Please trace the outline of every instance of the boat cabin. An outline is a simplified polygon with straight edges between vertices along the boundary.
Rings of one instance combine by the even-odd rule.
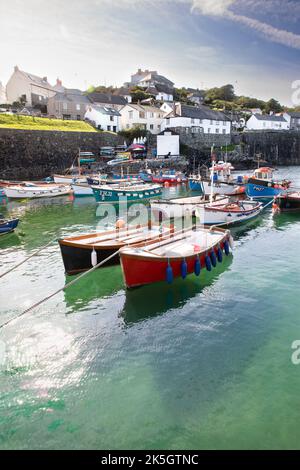
[[[273,178],[273,174],[274,170],[271,168],[267,167],[263,167],[256,169],[254,172],[254,177],[261,180],[270,180],[270,182]]]
[[[235,169],[234,168],[231,164],[232,163],[226,163],[222,161],[219,161],[218,163],[214,165],[214,181],[227,182],[231,180],[232,178],[231,171]],[[210,168],[210,171],[212,171],[212,168]]]

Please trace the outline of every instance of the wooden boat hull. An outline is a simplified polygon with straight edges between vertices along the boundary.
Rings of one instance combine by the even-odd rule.
[[[81,248],[73,246],[65,245],[62,240],[59,240],[60,247],[63,261],[66,273],[70,275],[76,274],[80,272],[86,271],[92,268],[91,256],[93,249],[83,247]],[[97,254],[97,261],[98,263],[102,261],[106,258],[113,254],[119,248],[107,249],[98,249],[95,246],[95,250]],[[108,265],[113,265],[119,263],[119,257],[115,256],[105,264]]]
[[[207,205],[203,206],[198,206],[196,210],[196,214],[199,219],[201,224],[210,226],[213,225],[232,225],[244,223],[258,217],[261,212],[263,208],[262,203],[251,203],[247,202],[249,203],[245,203],[246,209],[242,209],[242,207],[240,211],[235,211],[225,207],[224,209],[220,208]]]
[[[164,228],[161,230],[157,225],[150,230],[145,226],[138,229],[130,228],[125,228],[118,230],[104,231],[100,233],[86,234],[76,237],[70,237],[58,240],[60,247],[66,273],[71,275],[88,270],[92,268],[92,253],[95,249],[97,256],[97,263],[99,263],[117,251],[122,247],[132,244],[140,243],[144,244],[151,243],[160,240],[162,236],[168,235],[172,229]],[[113,265],[119,263],[119,256],[117,255],[111,259],[104,265]]]
[[[280,212],[300,212],[300,192],[296,192],[298,193],[285,194],[279,195],[275,200],[275,204],[277,205]]]
[[[11,219],[13,220],[8,220],[0,221],[0,235],[2,235],[13,232],[18,225],[19,221],[19,219]]]
[[[166,200],[155,200],[150,202],[151,210],[156,220],[160,220],[178,218],[187,217],[196,215],[196,209],[199,204],[205,204],[209,203],[209,199],[204,200],[203,196],[191,196],[193,197],[177,198]],[[225,203],[229,201],[229,199],[221,196],[219,200]]]
[[[210,255],[213,251],[216,256],[219,247],[224,251],[225,241],[229,244],[230,232],[226,231],[221,239],[214,246],[210,247],[209,251],[204,251],[199,254],[195,253],[190,256],[171,258],[164,257],[144,256],[143,253],[135,253],[131,250],[121,249],[120,256],[124,280],[127,288],[132,288],[154,283],[166,281],[166,272],[169,265],[172,269],[174,279],[182,276],[182,262],[185,261],[187,265],[187,275],[194,273],[196,260],[199,258],[202,270],[206,267],[206,253]]]

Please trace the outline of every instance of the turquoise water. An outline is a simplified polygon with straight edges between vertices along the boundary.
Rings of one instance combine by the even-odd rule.
[[[160,284],[125,292],[120,266],[104,268],[93,273],[69,289],[0,331],[0,449],[150,449],[154,448],[185,449],[255,449],[300,448],[299,408],[300,367],[291,363],[292,342],[300,338],[299,294],[300,276],[300,253],[299,248],[300,216],[281,215],[274,218],[269,210],[259,220],[247,226],[234,229],[236,247],[232,256],[211,273],[203,272],[199,278],[191,276],[184,281],[178,280],[171,286]],[[65,235],[93,229],[97,227],[96,206],[92,199],[71,200],[63,199],[2,204],[1,213],[19,216],[22,221],[16,233],[0,238],[1,273],[49,241]],[[58,247],[55,242],[38,255],[0,281],[0,319],[1,323],[65,284],[66,279]],[[300,183],[300,167],[280,170],[281,175],[292,177]]]

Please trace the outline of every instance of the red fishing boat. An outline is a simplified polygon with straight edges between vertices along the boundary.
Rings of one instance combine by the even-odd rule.
[[[193,273],[198,276],[203,268],[205,268],[210,271],[218,262],[222,262],[223,256],[223,251],[228,256],[233,245],[233,241],[229,230],[225,230],[217,227],[209,229],[195,228],[172,234],[166,239],[154,243],[150,243],[146,246],[137,245],[120,249],[120,256],[124,279],[126,286],[130,288],[162,281],[172,282],[174,278],[181,277],[184,279],[187,275]]]

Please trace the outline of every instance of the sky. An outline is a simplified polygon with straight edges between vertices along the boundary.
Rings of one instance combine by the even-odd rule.
[[[121,86],[139,68],[155,70],[175,82],[175,86],[209,88],[230,83],[234,85],[236,93],[266,99],[275,98],[287,105],[291,105],[292,83],[300,78],[300,0],[50,0],[0,0],[0,81],[5,84],[12,73],[14,65],[18,65],[20,69],[41,76],[47,76],[50,83],[54,84],[58,76],[66,87],[85,89],[91,85],[108,85]]]

